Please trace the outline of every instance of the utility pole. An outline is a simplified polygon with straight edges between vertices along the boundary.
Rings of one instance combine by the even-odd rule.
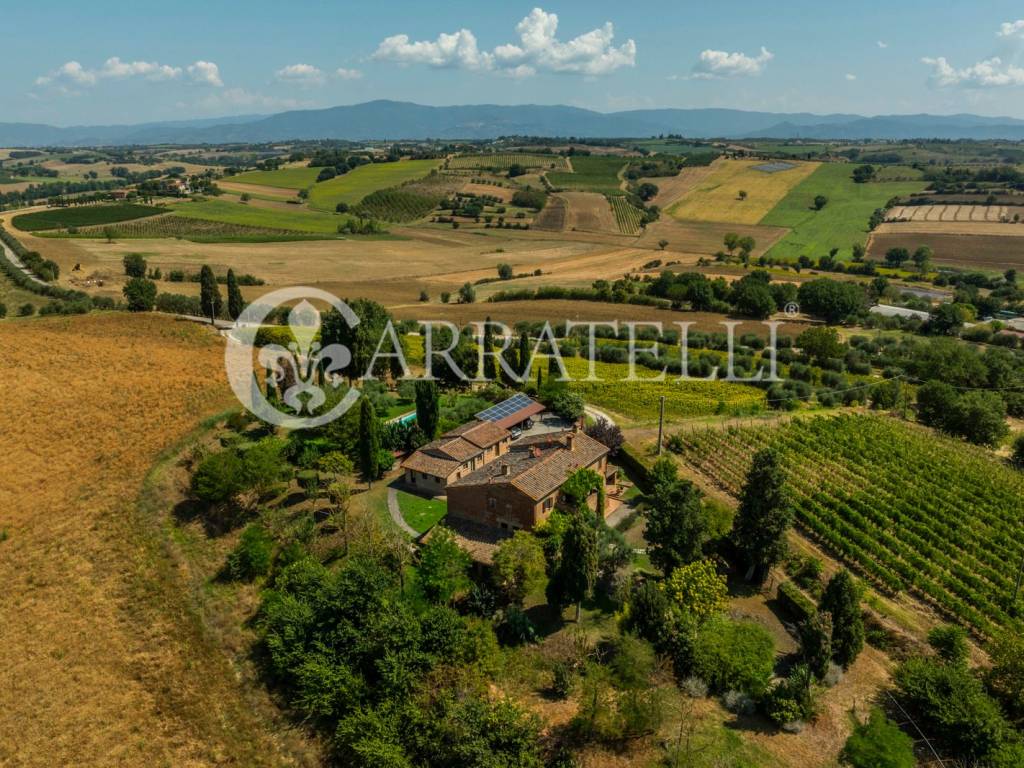
[[[666,396],[660,396],[659,417],[658,439],[657,450],[657,455],[661,456],[663,448],[664,411],[665,407]]]

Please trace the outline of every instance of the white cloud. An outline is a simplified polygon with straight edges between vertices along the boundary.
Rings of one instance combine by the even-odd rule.
[[[218,65],[216,63],[200,60],[187,67],[187,71],[192,81],[200,84],[223,88],[224,84],[220,76]]]
[[[877,47],[881,49],[886,49],[889,47],[887,43],[883,41],[879,40],[876,43]]]
[[[996,36],[1003,38],[1018,37],[1024,40],[1024,19],[1011,22],[1005,22],[1001,24],[1000,29]]]
[[[754,58],[740,52],[730,52],[708,49],[701,52],[699,59],[693,70],[693,77],[697,79],[709,79],[742,76],[756,76],[761,74],[768,63],[773,59],[774,55],[762,46],[760,53]]]
[[[334,76],[339,79],[346,80],[356,80],[362,78],[363,74],[360,70],[348,68],[339,68],[334,72]]]
[[[999,57],[994,57],[964,68],[958,69],[951,65],[945,57],[924,57],[921,62],[933,68],[929,80],[935,87],[961,86],[971,88],[981,88],[1024,85],[1024,68],[1003,62]]]
[[[846,75],[845,73],[845,79],[852,82],[857,80],[857,76],[856,75],[851,73],[847,73]]]
[[[636,44],[632,39],[617,47],[613,45],[614,27],[609,21],[601,27],[564,42],[557,39],[558,16],[535,7],[516,27],[520,42],[500,45],[490,52],[481,50],[474,34],[467,28],[453,33],[441,33],[435,41],[410,41],[409,35],[401,34],[387,37],[379,45],[372,58],[406,64],[423,64],[438,68],[456,68],[479,71],[496,71],[515,77],[527,77],[539,72],[569,73],[588,75],[604,75],[626,66],[635,66]]]
[[[144,77],[153,81],[175,79],[183,73],[180,68],[154,62],[138,61],[126,62],[117,57],[111,57],[97,70],[86,69],[80,62],[72,60],[65,63],[47,75],[38,77],[35,82],[39,87],[54,84],[60,86],[91,86],[103,79],[126,79],[134,77]]]
[[[322,85],[325,79],[324,73],[318,68],[312,65],[301,63],[286,66],[275,73],[276,78],[280,81],[309,86],[314,85]]]

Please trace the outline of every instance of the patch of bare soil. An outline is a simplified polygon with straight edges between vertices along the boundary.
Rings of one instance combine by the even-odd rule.
[[[565,228],[570,230],[620,233],[608,200],[603,194],[586,192],[563,192],[560,196],[564,198],[568,206],[568,212]]]

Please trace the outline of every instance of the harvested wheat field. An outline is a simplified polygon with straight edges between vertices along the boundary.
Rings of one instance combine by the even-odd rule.
[[[563,192],[560,196],[565,199],[568,207],[565,228],[570,230],[608,232],[618,234],[619,230],[609,202],[603,194],[584,192]]]
[[[739,224],[757,224],[794,187],[813,173],[820,164],[811,162],[792,162],[790,168],[771,172],[755,169],[765,163],[755,160],[720,160],[713,165],[713,171],[702,179],[674,205],[667,212],[677,220],[727,222]],[[741,198],[741,192],[746,192],[746,199]]]
[[[518,321],[550,321],[554,324],[568,320],[584,322],[610,321],[661,322],[665,329],[675,329],[675,322],[692,322],[692,331],[726,332],[722,322],[733,319],[742,321],[735,331],[737,338],[746,332],[768,337],[768,327],[761,322],[708,312],[676,311],[649,306],[568,300],[533,300],[529,301],[487,302],[472,304],[421,305],[413,304],[391,307],[391,314],[398,319],[427,320],[448,320],[463,325],[489,317],[513,326]],[[777,334],[795,336],[810,327],[808,323],[783,321],[778,327]]]
[[[942,220],[926,221],[915,220],[908,221],[884,222],[873,231],[882,234],[904,234],[920,233],[1003,236],[1016,237],[1024,237],[1024,224],[993,221],[967,220],[951,220],[947,218]]]
[[[663,209],[668,208],[699,185],[716,170],[717,165],[724,161],[717,160],[708,165],[684,167],[675,177],[653,177],[640,179],[639,183],[652,183],[659,188],[658,194],[649,202]]]
[[[946,204],[896,206],[889,210],[886,217],[886,222],[901,223],[942,222],[965,222],[1012,223],[1015,215],[1018,219],[1024,217],[1024,207],[1016,205],[968,205],[952,203]]]
[[[252,184],[218,180],[217,185],[224,190],[239,193],[248,193],[258,195],[264,195],[277,198],[286,199],[297,199],[297,190],[288,188],[264,185]]]
[[[212,641],[192,596],[180,587],[177,564],[169,559],[164,527],[141,512],[137,503],[145,476],[163,450],[186,436],[203,419],[233,403],[222,374],[222,342],[204,327],[157,317],[113,314],[0,322],[0,351],[11,372],[0,408],[0,447],[8,469],[0,483],[0,529],[8,533],[0,543],[0,616],[0,666],[5,672],[0,691],[0,764],[7,766],[108,765],[132,766],[281,765],[290,762],[283,750],[287,729],[261,720],[223,651]]]
[[[638,244],[650,248],[658,248],[661,240],[667,240],[665,250],[673,252],[670,258],[678,258],[678,253],[711,256],[724,249],[723,240],[726,234],[732,232],[742,236],[749,236],[754,238],[756,244],[752,254],[756,259],[788,233],[788,228],[756,225],[732,224],[713,222],[682,222],[663,215],[660,219],[648,225],[640,236]]]
[[[886,251],[895,247],[903,247],[912,252],[921,245],[927,245],[935,251],[933,261],[938,265],[997,271],[1024,268],[1024,225],[971,225],[986,227],[1015,227],[1020,236],[1012,237],[999,234],[970,234],[937,232],[933,230],[924,232],[907,232],[902,225],[881,225],[887,229],[872,235],[868,251],[870,257],[880,261],[884,260]]]

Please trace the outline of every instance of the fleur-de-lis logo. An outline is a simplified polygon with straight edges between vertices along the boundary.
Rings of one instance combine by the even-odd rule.
[[[228,342],[225,354],[226,368],[232,389],[246,408],[265,421],[292,429],[320,426],[342,415],[359,399],[359,390],[351,387],[337,404],[324,413],[317,413],[327,401],[326,387],[333,389],[341,385],[339,373],[351,363],[351,351],[340,343],[323,346],[317,337],[321,327],[321,315],[310,299],[326,304],[337,310],[348,325],[353,327],[360,322],[349,306],[336,297],[320,289],[299,287],[278,290],[265,295],[246,308],[227,333]],[[256,339],[268,316],[276,307],[295,302],[288,314],[288,329],[293,339],[286,346],[276,343],[257,346]],[[288,411],[281,410],[262,393],[256,369],[265,371]]]
[[[334,375],[351,363],[351,353],[343,345],[331,344],[322,348],[320,342],[314,339],[320,326],[320,312],[305,299],[293,307],[289,313],[289,329],[295,340],[289,344],[287,349],[278,344],[272,344],[262,347],[258,354],[259,361],[273,377],[283,402],[299,415],[305,410],[311,415],[326,402],[326,392],[316,381],[318,374],[322,383],[337,387]]]

